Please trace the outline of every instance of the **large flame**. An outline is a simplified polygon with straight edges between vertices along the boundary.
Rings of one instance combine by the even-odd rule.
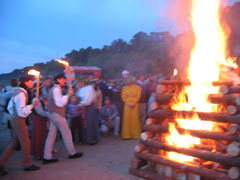
[[[217,106],[207,102],[207,95],[211,94],[215,94],[219,92],[219,88],[212,86],[212,81],[218,81],[220,76],[220,67],[227,64],[225,52],[226,46],[226,36],[224,30],[220,24],[219,11],[221,0],[192,0],[191,20],[195,38],[195,45],[191,53],[191,55],[188,72],[188,78],[191,82],[191,86],[185,88],[184,91],[179,94],[177,98],[179,101],[172,104],[172,109],[179,110],[197,111],[206,112],[217,112]],[[188,148],[200,143],[200,139],[189,135],[180,135],[172,123],[169,128],[170,134],[165,138],[168,143],[175,146]],[[177,126],[185,129],[206,130],[213,130],[214,126],[213,122],[208,122],[199,120],[198,116],[195,115],[189,119],[183,119],[180,117],[176,121]],[[178,161],[189,161],[195,158],[172,152],[168,153],[168,158]],[[180,140],[182,144],[179,144]]]

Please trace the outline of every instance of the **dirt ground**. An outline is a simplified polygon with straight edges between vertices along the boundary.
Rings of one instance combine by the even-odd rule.
[[[67,159],[67,154],[62,141],[60,140],[56,142],[55,147],[59,150],[55,155],[54,153],[54,158],[58,158],[59,162],[52,164],[43,165],[41,161],[33,160],[35,164],[39,165],[41,168],[40,170],[31,172],[27,172],[23,171],[22,162],[22,153],[19,151],[14,152],[5,167],[8,172],[8,176],[0,176],[0,180],[76,180],[134,180],[139,179],[129,174],[128,170],[130,166],[130,162],[133,157],[133,151],[136,144],[138,144],[138,140],[123,140],[119,138],[109,136],[107,137],[102,137],[100,142],[97,144],[92,146],[79,144],[75,145],[76,149],[83,152],[84,156],[79,159]],[[9,130],[0,130],[0,155],[7,145],[10,139],[10,134]]]

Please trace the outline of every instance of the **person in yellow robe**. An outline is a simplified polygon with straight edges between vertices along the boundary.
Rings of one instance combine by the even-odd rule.
[[[135,139],[139,139],[141,131],[141,123],[139,115],[139,105],[138,103],[141,97],[141,87],[135,84],[135,78],[132,77],[127,79],[127,85],[122,88],[121,96],[124,103],[123,121],[122,124],[122,138],[125,139],[129,139],[133,138]]]

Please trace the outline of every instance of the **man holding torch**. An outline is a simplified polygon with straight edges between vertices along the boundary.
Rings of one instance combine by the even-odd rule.
[[[58,75],[54,78],[54,79],[56,83],[51,89],[49,93],[48,100],[48,105],[47,109],[49,113],[48,118],[49,116],[50,124],[48,136],[46,140],[44,151],[43,164],[54,163],[58,161],[57,159],[53,159],[52,156],[52,152],[54,143],[56,138],[57,130],[58,129],[60,130],[64,143],[68,153],[68,156],[70,159],[75,158],[79,158],[81,157],[83,153],[77,153],[74,147],[72,139],[72,135],[67,122],[65,112],[65,107],[68,101],[69,97],[69,96],[73,95],[73,89],[69,87],[68,94],[66,95],[62,95],[62,88],[67,85],[66,84],[66,78],[64,74],[63,73]]]
[[[37,106],[39,103],[39,99],[36,99],[31,105],[27,105],[28,98],[27,91],[28,89],[32,88],[34,84],[33,81],[33,76],[29,75],[27,75],[19,78],[20,86],[13,89],[12,94],[13,95],[9,102],[8,106],[7,108],[10,113],[11,117],[10,121],[12,128],[13,135],[11,141],[0,160],[0,175],[6,175],[7,173],[4,168],[5,165],[10,156],[15,148],[16,144],[17,146],[19,141],[20,143],[23,151],[24,157],[24,170],[27,171],[34,171],[39,169],[41,168],[33,164],[30,155],[30,143],[28,131],[26,124],[26,117],[31,114],[33,106]]]

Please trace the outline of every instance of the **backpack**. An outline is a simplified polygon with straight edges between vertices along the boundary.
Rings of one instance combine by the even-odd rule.
[[[11,98],[10,96],[6,101],[5,105],[4,106],[4,112],[9,113],[8,109],[7,108]]]

